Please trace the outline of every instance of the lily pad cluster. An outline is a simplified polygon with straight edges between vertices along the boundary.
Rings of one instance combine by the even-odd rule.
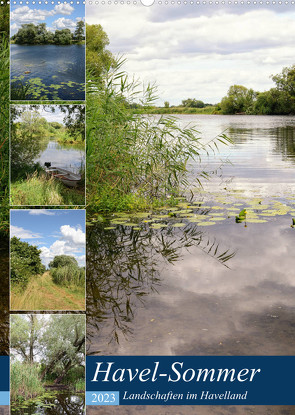
[[[236,195],[230,194],[228,198],[218,194],[213,198],[198,197],[200,199],[189,203],[183,199],[179,199],[178,205],[174,207],[167,206],[144,212],[132,213],[121,212],[105,218],[101,216],[94,216],[87,224],[91,226],[98,221],[105,222],[104,230],[110,230],[115,229],[119,226],[131,227],[135,230],[140,230],[148,227],[152,229],[159,229],[167,227],[182,228],[191,223],[196,223],[197,226],[204,227],[216,225],[225,221],[229,222],[251,224],[265,223],[278,216],[290,215],[295,217],[295,197],[283,201],[276,199],[265,200],[258,197],[250,199],[245,197],[241,197],[241,193]],[[287,225],[290,226],[290,220]]]

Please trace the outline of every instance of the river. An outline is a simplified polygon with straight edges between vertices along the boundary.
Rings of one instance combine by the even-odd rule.
[[[85,100],[85,45],[69,45],[65,46],[55,45],[22,45],[12,44],[10,48],[11,56],[11,100],[24,99],[31,99],[35,100],[42,99],[81,100]],[[32,86],[27,93],[27,97],[20,97],[15,90],[14,86],[26,85],[32,82]]]

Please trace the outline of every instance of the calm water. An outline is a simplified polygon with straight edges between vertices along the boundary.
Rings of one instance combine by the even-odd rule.
[[[38,99],[46,95],[47,99],[80,100],[85,100],[85,45],[79,45],[58,46],[54,45],[20,45],[12,44],[10,49],[11,53],[11,76],[12,86],[17,78],[25,85],[29,80],[40,78],[30,92],[28,99]],[[13,88],[11,98],[16,99],[13,95]],[[40,85],[41,82],[44,86]]]
[[[179,123],[195,122],[206,140],[226,130],[236,145],[221,148],[220,154],[205,161],[207,169],[219,171],[205,186],[205,191],[197,193],[189,205],[183,201],[179,211],[146,212],[145,218],[121,216],[116,222],[94,223],[88,229],[88,354],[158,355],[293,355],[295,351],[295,281],[294,276],[295,260],[294,253],[295,229],[290,226],[295,215],[295,119],[290,117],[204,116],[179,116]],[[247,220],[237,224],[235,218],[243,208],[247,208]],[[199,166],[191,164],[192,178]],[[232,164],[219,164],[228,157]]]
[[[70,415],[80,415],[84,414],[84,409],[85,403],[84,398],[84,394],[74,395],[67,393],[59,393],[51,398],[43,399],[43,405],[32,405],[28,407],[20,408],[12,408],[11,414],[15,415]]]
[[[38,162],[43,166],[45,162],[51,162],[53,167],[54,166],[67,169],[75,173],[79,173],[81,166],[85,166],[85,148],[84,144],[76,146],[71,144],[60,144],[54,140],[50,140],[47,144],[45,149],[42,152],[38,158],[33,161]]]

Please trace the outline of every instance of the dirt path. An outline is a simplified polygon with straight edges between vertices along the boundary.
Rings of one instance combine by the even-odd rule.
[[[51,275],[49,271],[47,271],[41,276],[37,276],[31,279],[25,291],[21,294],[12,292],[11,297],[11,309],[16,310],[43,310],[47,311],[60,310],[85,310],[85,300],[84,291],[78,290],[74,292],[67,288],[59,286],[53,283]]]

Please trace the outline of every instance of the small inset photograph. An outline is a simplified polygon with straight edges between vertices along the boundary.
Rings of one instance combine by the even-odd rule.
[[[10,355],[11,359],[10,370],[10,382],[11,414],[18,415],[28,414],[33,415],[83,415],[85,410],[85,315],[79,314],[15,314],[10,316]]]
[[[11,83],[11,100],[85,100],[85,5],[81,2],[42,5],[30,3],[30,5],[11,4],[10,21],[10,47],[11,71],[10,75]]]
[[[80,206],[85,204],[85,105],[12,105],[10,109],[10,195],[11,205],[20,206],[44,206],[51,205],[56,206],[63,205],[68,206],[73,205]]]
[[[85,210],[75,209],[70,210],[56,209],[36,209],[28,210],[10,210],[10,310],[31,311],[39,311],[43,310],[54,311],[85,310]]]

